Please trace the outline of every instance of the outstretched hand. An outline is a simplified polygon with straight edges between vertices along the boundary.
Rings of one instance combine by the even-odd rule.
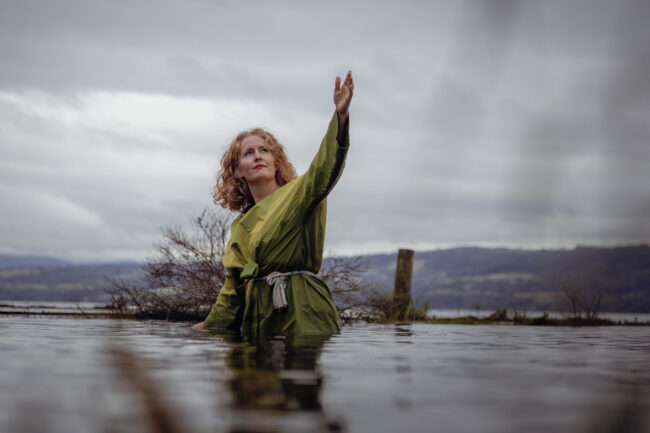
[[[341,118],[347,118],[348,114],[348,109],[353,95],[354,85],[351,71],[348,72],[342,85],[341,84],[341,79],[338,75],[335,80],[334,97],[334,101],[338,113]]]

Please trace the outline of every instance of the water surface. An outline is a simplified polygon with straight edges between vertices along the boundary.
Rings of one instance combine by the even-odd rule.
[[[253,431],[444,432],[503,432],[650,431],[650,327],[563,328],[559,327],[429,325],[368,325],[346,326],[341,334],[326,338],[275,338],[255,345],[191,330],[186,323],[148,322],[125,320],[0,316],[0,432],[144,432],[161,430],[154,422],[167,421],[181,432]]]

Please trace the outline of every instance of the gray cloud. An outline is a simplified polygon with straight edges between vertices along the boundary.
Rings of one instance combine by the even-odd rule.
[[[335,75],[353,69],[357,85],[352,111],[352,146],[344,175],[330,198],[327,247],[338,252],[381,251],[407,246],[422,248],[470,244],[539,247],[650,242],[648,183],[650,91],[646,83],[650,56],[650,31],[647,24],[650,8],[645,1],[497,2],[330,2],[313,6],[294,1],[251,4],[229,1],[95,3],[72,0],[56,2],[21,0],[0,4],[0,105],[0,252],[49,254],[80,260],[141,258],[159,237],[158,227],[181,222],[211,203],[210,192],[223,146],[240,130],[257,124],[271,129],[282,140],[299,171],[306,169],[332,113],[331,91]]]

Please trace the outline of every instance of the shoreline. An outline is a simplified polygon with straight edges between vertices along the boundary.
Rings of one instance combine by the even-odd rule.
[[[600,317],[591,318],[579,317],[567,317],[563,318],[551,317],[546,313],[540,316],[529,317],[522,315],[508,316],[505,310],[500,310],[487,317],[479,317],[471,315],[452,317],[431,317],[421,320],[406,321],[396,320],[385,321],[381,320],[359,321],[376,324],[391,324],[410,323],[440,325],[480,325],[513,326],[552,326],[585,327],[614,326],[650,326],[650,321],[640,321],[616,320]],[[24,306],[17,306],[9,304],[0,304],[0,316],[43,316],[109,319],[154,320],[161,320],[161,318],[156,318],[141,317],[136,314],[120,313],[105,306],[86,309],[79,307],[75,308],[71,306],[67,308],[46,305]],[[190,322],[193,320],[175,320],[171,319],[168,321],[179,322]]]

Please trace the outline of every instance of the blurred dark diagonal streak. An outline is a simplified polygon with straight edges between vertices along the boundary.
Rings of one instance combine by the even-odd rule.
[[[606,104],[602,106],[600,123],[603,139],[601,143],[606,154],[611,155],[611,163],[603,167],[604,178],[614,186],[633,175],[638,185],[646,185],[643,189],[643,200],[639,202],[620,202],[622,197],[604,191],[601,201],[601,212],[613,212],[615,217],[626,218],[636,215],[643,216],[623,228],[626,232],[617,235],[631,239],[650,236],[650,172],[646,169],[650,158],[650,27],[650,2],[642,0],[619,2],[618,15],[613,33],[614,38],[609,55],[614,59],[605,92]],[[640,162],[638,170],[631,173],[628,164],[616,164],[619,155]]]
[[[165,400],[161,389],[154,379],[144,366],[144,362],[121,340],[111,340],[108,345],[108,353],[110,360],[118,375],[137,397],[141,403],[141,419],[133,421],[141,423],[142,427],[146,426],[146,431],[153,433],[189,433],[187,426],[183,426],[179,419]]]
[[[502,83],[504,69],[512,53],[513,33],[517,24],[517,16],[520,3],[514,0],[502,0],[494,2],[468,2],[458,3],[457,17],[449,42],[448,55],[439,60],[446,70],[473,71],[471,80],[446,74],[441,77],[433,86],[425,122],[431,123],[422,129],[426,130],[445,131],[449,128],[458,128],[444,135],[463,135],[465,139],[456,142],[451,154],[445,155],[445,172],[454,173],[455,179],[465,179],[475,169],[467,160],[484,142],[483,137],[486,120],[490,115],[488,102]],[[421,158],[422,152],[414,152],[413,166],[423,170],[428,170],[431,158]],[[440,143],[434,143],[425,135],[419,140],[423,152],[428,153],[440,147]],[[453,214],[463,212],[461,204],[457,199],[446,200],[446,212]],[[452,197],[458,192],[451,189],[446,193]],[[484,89],[479,94],[478,89]],[[443,148],[449,144],[443,143]]]
[[[650,4],[642,1],[624,2],[591,10],[575,4],[562,14],[542,3],[524,4],[514,1],[464,4],[459,10],[455,38],[451,38],[448,58],[441,60],[452,70],[469,70],[480,71],[470,80],[446,76],[438,82],[431,97],[431,116],[435,125],[444,128],[454,119],[470,139],[457,143],[450,163],[461,180],[477,169],[467,162],[478,147],[486,146],[485,125],[491,114],[489,107],[498,95],[509,62],[520,37],[535,51],[530,54],[542,58],[541,69],[528,86],[549,98],[528,109],[529,121],[511,125],[519,131],[509,152],[513,162],[506,168],[505,179],[512,195],[503,201],[497,200],[490,206],[503,221],[536,221],[521,229],[513,227],[513,236],[552,241],[559,226],[573,225],[591,238],[607,242],[609,236],[621,235],[620,223],[595,227],[584,225],[597,217],[625,218],[648,209],[648,203],[631,202],[624,192],[632,171],[649,179],[634,164],[640,161],[619,159],[619,155],[637,155],[647,161],[650,129],[638,118],[647,114],[649,109],[647,74],[650,69],[650,26],[642,24],[650,15]],[[622,235],[629,243],[648,236],[650,223],[637,218]],[[570,78],[571,88],[559,94],[553,92],[558,74]],[[594,164],[602,164],[598,176],[582,177],[581,168],[591,175]],[[549,54],[558,49],[565,51],[568,57],[561,62]],[[590,64],[595,59],[595,67],[577,75],[575,69]],[[611,65],[604,65],[601,58],[606,53],[613,60]],[[519,119],[500,118],[497,123],[507,124]],[[430,162],[425,159],[415,163],[421,166]],[[474,92],[467,86],[475,86],[482,92]],[[602,76],[608,76],[604,90]]]
[[[554,225],[560,223],[556,220],[573,216],[579,213],[575,202],[563,203],[559,198],[561,187],[567,180],[567,174],[571,169],[572,157],[583,150],[588,143],[572,140],[579,135],[573,128],[589,128],[589,124],[577,125],[574,119],[565,118],[562,113],[564,106],[536,108],[529,118],[533,119],[527,124],[520,125],[521,129],[513,152],[521,159],[521,164],[515,164],[510,167],[510,184],[516,195],[515,206],[498,210],[504,220],[517,220],[521,218],[530,221],[536,221],[535,225],[528,225],[525,233],[517,234],[530,237],[552,235]],[[560,23],[553,22],[543,4],[537,4],[528,10],[530,16],[534,16],[537,27],[536,46],[540,57],[550,61],[549,50],[550,37]],[[552,65],[544,61],[538,82],[528,82],[529,88],[545,88],[549,93],[553,85]],[[535,159],[524,160],[524,155],[534,155]],[[576,88],[575,93],[581,93],[582,89]],[[551,104],[560,104],[557,100]],[[571,147],[565,146],[568,141]]]
[[[502,77],[503,65],[507,63],[511,49],[513,28],[515,27],[518,2],[514,0],[502,0],[497,2],[465,3],[459,12],[454,34],[450,40],[449,57],[440,61],[451,70],[479,70],[481,74],[480,81],[487,83],[495,90],[498,86]],[[442,81],[437,83],[431,96],[433,121],[436,122],[440,116],[469,116],[463,120],[463,130],[479,138],[487,111],[482,107],[471,106],[472,100],[465,100],[463,96],[472,92],[464,88],[463,84],[453,77],[447,77]],[[455,162],[459,169],[463,169],[464,156],[474,150],[472,146],[456,148]],[[489,99],[491,94],[482,94],[482,100]],[[478,139],[467,143],[481,142]]]

